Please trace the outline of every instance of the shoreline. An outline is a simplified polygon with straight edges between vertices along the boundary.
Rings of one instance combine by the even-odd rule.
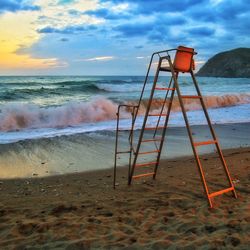
[[[128,188],[127,183],[127,169],[121,167],[118,172],[118,178],[119,186],[113,191],[112,183],[113,169],[38,178],[0,180],[0,217],[1,223],[0,246],[5,249],[21,248],[25,247],[39,249],[49,248],[74,249],[139,249],[188,248],[226,248],[247,249],[249,242],[250,223],[249,211],[250,203],[249,199],[250,189],[250,148],[223,150],[239,199],[234,199],[230,192],[214,198],[215,208],[209,209],[194,159],[187,157],[169,160],[162,160],[159,169],[156,179],[147,178],[136,181]],[[201,157],[206,164],[208,182],[211,189],[219,190],[223,188],[225,184],[222,180],[223,175],[214,154],[209,154]]]
[[[111,173],[112,177],[114,168],[113,166],[110,167],[105,168],[101,169],[98,169],[88,170],[80,172],[71,172],[67,173],[57,174],[46,176],[42,176],[36,175],[24,177],[4,178],[0,178],[0,182],[17,181],[27,181],[38,180],[36,181],[57,178],[68,178],[66,177],[72,178],[79,175],[87,178],[88,175],[92,176],[97,175],[104,175],[107,173]],[[160,165],[166,165],[169,163],[192,161],[193,163],[196,168],[196,164],[195,159],[193,153],[189,155],[177,156],[179,157],[161,158],[160,161]],[[225,149],[222,150],[223,156],[225,157],[231,154],[241,154],[237,151],[244,152],[250,152],[250,146],[242,147],[240,145],[240,147]],[[118,176],[120,171],[123,175],[122,179],[124,179],[124,174],[125,176],[128,169],[128,165],[123,165],[118,167],[117,168]],[[217,153],[211,152],[207,153],[204,153],[199,155],[201,159],[214,158]]]
[[[0,178],[5,179],[49,176],[60,175],[71,173],[76,173],[113,167],[114,159],[115,132],[107,131],[102,132],[72,135],[50,138],[46,138],[34,140],[28,140],[10,144],[4,144],[0,145],[1,158],[0,159]],[[250,123],[240,123],[236,124],[227,124],[225,125],[217,124],[213,125],[222,149],[246,147],[250,146]],[[188,135],[185,127],[170,127],[167,131],[163,149],[161,159],[174,159],[180,157],[193,155]],[[203,125],[192,126],[192,130],[194,134],[194,140],[198,141],[209,140],[209,130]],[[119,147],[124,149],[128,147],[128,139],[127,141],[128,132],[124,131],[121,135]],[[203,154],[213,152],[213,146],[199,147],[199,154]],[[118,166],[123,166],[127,164],[127,159],[122,156],[118,163]],[[145,151],[152,151],[148,145]],[[135,137],[139,135],[139,131],[135,131]],[[146,135],[150,137],[150,132]]]

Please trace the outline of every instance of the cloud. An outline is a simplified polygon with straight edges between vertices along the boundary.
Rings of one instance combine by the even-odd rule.
[[[145,56],[149,55],[154,51],[175,47],[180,44],[193,47],[199,52],[197,61],[204,61],[210,56],[220,51],[227,50],[238,47],[249,47],[250,41],[249,33],[250,21],[250,4],[249,0],[145,0],[18,0],[0,0],[0,14],[4,12],[1,16],[0,29],[1,33],[0,46],[1,61],[6,63],[9,56],[9,65],[14,64],[22,65],[21,59],[27,61],[35,67],[57,64],[54,58],[71,63],[64,72],[82,74],[83,66],[86,74],[98,72],[94,66],[95,62],[103,62],[102,73],[109,72],[123,74],[124,67],[128,67],[128,72],[141,73],[140,68],[144,60],[139,60],[141,55]],[[118,65],[116,58],[126,58],[130,60],[130,64],[122,60]],[[41,59],[32,61],[36,58],[53,59],[44,64]],[[40,11],[19,11],[22,10],[35,10],[40,7]],[[110,54],[114,56],[95,56]],[[22,57],[29,54],[30,58]],[[74,60],[80,57],[84,59]],[[8,18],[8,22],[3,21]],[[5,54],[7,49],[9,54]]]
[[[51,33],[68,34],[78,34],[83,32],[97,29],[98,28],[94,25],[78,25],[74,26],[68,26],[61,28],[56,28],[48,26],[37,30],[38,33],[47,33],[47,34]]]
[[[187,23],[186,18],[179,16],[160,16],[162,17],[153,18],[152,20],[143,22],[132,22],[119,25],[114,27],[113,30],[120,33],[120,37],[127,38],[125,39],[134,38],[146,38],[149,43],[164,43],[171,40],[173,36],[176,40],[176,33],[179,37],[184,35],[179,34],[177,26],[180,27],[179,30],[180,32],[183,28],[183,25]],[[174,31],[175,35],[171,36],[171,30],[174,26]]]
[[[207,61],[201,60],[197,60],[196,62],[195,60],[195,64],[199,65],[202,64],[203,64]]]
[[[36,23],[38,34],[41,29],[41,33],[72,33],[71,31],[75,29],[79,33],[78,27],[82,26],[80,27],[91,25],[96,25],[104,21],[93,17],[82,14],[86,11],[91,10],[95,10],[97,7],[97,0],[86,0],[82,1],[78,0],[76,1],[58,2],[58,0],[36,0],[36,2],[41,8]],[[51,29],[47,29],[48,26]]]
[[[193,36],[197,37],[210,36],[214,35],[215,31],[213,28],[206,27],[202,26],[203,27],[196,27],[187,29],[188,32],[191,37]]]
[[[160,24],[161,23],[164,25],[183,25],[187,23],[187,21],[185,17],[181,15],[174,15],[172,16],[168,14],[169,15],[160,16],[162,17],[157,18],[157,22]]]
[[[141,49],[145,47],[142,45],[136,45],[135,48],[137,49]]]
[[[68,66],[68,63],[64,61],[62,61],[57,58],[51,58],[47,59],[40,59],[43,60],[44,67],[47,68],[51,67],[56,68],[64,68]]]
[[[27,1],[23,0],[1,0],[0,5],[0,13],[7,11],[12,12],[28,10],[31,11],[40,10],[40,7],[36,6],[37,5],[28,4]]]
[[[59,0],[58,2],[59,6],[60,4],[64,5],[67,4],[71,4],[77,1],[75,0]]]
[[[68,12],[69,14],[73,16],[77,16],[82,15],[82,12],[79,11],[74,9],[70,9]]]
[[[155,27],[153,22],[149,23],[134,23],[122,24],[115,27],[114,26],[114,30],[120,32],[123,36],[128,37],[135,37],[147,35],[150,31],[154,29],[154,27]]]
[[[218,17],[221,19],[227,20],[231,20],[236,18],[243,13],[247,11],[249,11],[250,3],[248,0],[239,0],[237,1],[230,0],[226,1],[223,1],[218,4],[215,8],[215,12],[220,15]]]
[[[92,10],[84,12],[84,14],[92,16],[99,18],[102,18],[110,20],[122,19],[129,18],[131,15],[125,12],[113,12],[106,8],[99,8],[101,9],[93,10]]]
[[[97,57],[90,58],[84,59],[79,59],[74,61],[79,61],[77,62],[82,61],[109,61],[114,59],[116,57],[112,56],[101,56]]]
[[[101,0],[101,2],[105,3],[110,2],[108,3],[118,4],[125,3],[125,2],[129,3],[134,6],[133,12],[139,14],[146,14],[161,13],[166,12],[166,13],[175,11],[178,12],[183,11],[191,7],[192,6],[199,4],[203,2],[203,0],[184,0],[180,1],[172,0],[146,0],[148,1],[142,0],[125,0],[127,1],[121,0]]]
[[[67,38],[61,38],[60,41],[64,42],[68,42],[70,40]]]

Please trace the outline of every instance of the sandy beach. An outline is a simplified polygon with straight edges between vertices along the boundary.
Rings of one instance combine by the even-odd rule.
[[[0,249],[7,249],[249,249],[250,235],[250,204],[249,200],[250,188],[250,147],[237,149],[224,150],[225,154],[238,195],[238,199],[233,198],[231,192],[214,198],[215,209],[209,209],[202,187],[195,163],[192,157],[165,160],[161,162],[156,181],[150,178],[137,180],[129,188],[126,184],[127,180],[127,169],[121,168],[118,172],[118,185],[115,191],[112,187],[112,169],[42,178],[1,180],[0,185]],[[209,186],[214,190],[219,190],[227,185],[222,179],[223,174],[221,166],[213,154],[201,156],[206,167]]]
[[[249,26],[250,0],[173,1],[155,0],[139,1],[127,0],[0,0],[0,250],[217,250],[250,250],[250,43]]]

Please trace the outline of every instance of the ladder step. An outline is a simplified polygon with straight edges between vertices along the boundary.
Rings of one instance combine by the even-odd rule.
[[[135,167],[141,167],[153,165],[157,164],[159,162],[150,162],[146,163],[136,164]]]
[[[145,130],[150,130],[161,129],[165,129],[167,127],[162,126],[164,127],[145,127]]]
[[[171,72],[171,71],[170,67],[160,67],[160,71],[164,71]]]
[[[189,95],[181,95],[182,98],[197,99],[201,99],[201,96]]]
[[[212,193],[208,195],[209,197],[209,198],[217,196],[227,192],[233,191],[234,189],[234,187],[230,187],[230,188],[225,189]]]
[[[148,114],[148,116],[163,116],[163,117],[168,115],[166,114]]]
[[[143,177],[150,176],[155,174],[155,172],[149,172],[151,173],[142,174],[133,176],[132,178],[135,179]]]
[[[141,143],[152,142],[158,141],[162,141],[162,139],[160,138],[156,138],[154,139],[150,139],[142,140]]]
[[[155,90],[173,90],[171,91],[175,90],[175,88],[171,88],[159,87],[155,87]]]
[[[195,141],[194,146],[199,146],[213,144],[217,143],[217,141],[209,140],[211,141],[206,141],[196,142]]]
[[[141,152],[137,154],[148,154],[161,152],[159,150],[155,150],[153,151]]]
[[[131,153],[130,152],[132,151],[120,151],[116,152],[116,154]]]

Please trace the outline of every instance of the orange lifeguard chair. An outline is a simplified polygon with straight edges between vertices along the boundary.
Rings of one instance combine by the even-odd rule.
[[[225,160],[221,150],[204,102],[204,101],[194,74],[194,62],[193,57],[196,53],[193,48],[180,46],[176,49],[167,50],[156,52],[152,54],[146,77],[144,83],[138,105],[121,105],[118,107],[115,151],[114,174],[114,187],[115,189],[116,182],[117,156],[120,154],[129,154],[128,182],[129,186],[133,180],[149,176],[153,176],[155,178],[159,164],[160,158],[173,100],[176,90],[183,116],[194,155],[208,202],[211,208],[213,207],[212,198],[227,192],[232,192],[235,198],[237,198],[236,192]],[[215,192],[210,192],[206,181],[200,158],[198,154],[197,147],[204,146],[204,145],[214,144],[216,148],[225,171],[225,173],[229,183],[229,187]],[[195,99],[199,100],[205,116],[213,140],[203,141],[194,141],[183,99]],[[142,126],[136,147],[134,147],[133,142],[134,126],[143,97],[147,83],[148,85],[149,73],[153,63],[154,56],[158,56],[158,62],[155,75]],[[130,108],[132,114],[131,129],[129,135],[129,142],[130,148],[126,151],[118,151],[118,146],[120,111],[123,108]],[[181,95],[178,79],[179,73],[190,73],[197,95]],[[152,113],[151,108],[155,95],[155,91],[165,91],[165,97],[160,110],[158,114]],[[160,87],[157,83],[160,72],[170,72],[171,76],[167,87]],[[144,151],[141,149],[141,145],[147,143],[154,143],[156,150]],[[158,117],[156,126],[148,126],[147,121],[150,116]],[[147,155],[154,155],[154,159],[147,162],[140,162],[140,156],[144,156]],[[151,166],[151,170],[139,174],[135,174],[135,170],[144,168],[145,166],[148,170]],[[145,133],[148,129],[154,131],[152,138],[146,138]],[[171,59],[170,52],[176,51],[173,62]],[[164,125],[160,127],[160,122],[161,118],[164,118]],[[167,111],[164,113],[164,108],[167,103]],[[164,62],[168,64],[168,67],[164,66]],[[160,131],[160,135],[156,134]]]
[[[188,48],[183,46],[179,46],[176,52],[176,53],[173,65],[174,66],[174,70],[178,72],[184,72],[182,73],[189,72],[192,70],[194,70],[194,62],[193,57],[194,53],[195,53],[193,48]]]

